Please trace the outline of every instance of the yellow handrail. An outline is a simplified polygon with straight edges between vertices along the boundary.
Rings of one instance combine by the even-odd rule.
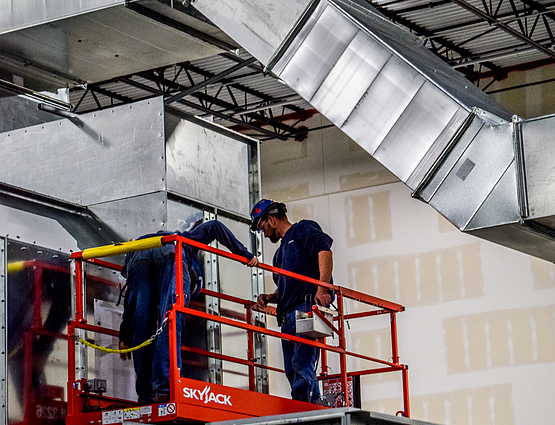
[[[80,252],[74,253],[72,254],[72,258],[80,257],[84,260],[101,257],[105,257],[125,254],[137,251],[162,247],[164,245],[162,242],[162,235],[153,237],[126,242],[86,249]]]

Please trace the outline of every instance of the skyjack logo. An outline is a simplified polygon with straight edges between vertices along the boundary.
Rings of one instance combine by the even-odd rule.
[[[216,394],[212,392],[210,386],[206,386],[203,390],[194,389],[186,387],[183,388],[183,396],[186,398],[202,401],[206,404],[206,403],[213,402],[219,404],[233,406],[230,400],[231,396],[222,394]]]

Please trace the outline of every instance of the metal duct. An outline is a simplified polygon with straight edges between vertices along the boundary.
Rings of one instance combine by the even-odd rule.
[[[0,73],[9,74],[3,78],[11,80],[10,73],[23,82],[18,84],[39,91],[54,91],[58,88],[79,84],[92,83],[181,62],[216,55],[224,49],[235,48],[226,42],[227,38],[211,25],[154,0],[127,1],[123,0],[0,0],[0,49],[2,56]],[[180,15],[180,21],[172,19]]]
[[[512,120],[508,112],[424,47],[417,38],[391,23],[364,2],[337,0],[274,0],[254,1],[232,0],[197,0],[195,7],[233,38],[413,190],[413,195],[430,204],[461,230],[551,261],[555,261],[555,207],[553,194],[553,152],[553,128],[555,124],[553,116],[530,121]]]

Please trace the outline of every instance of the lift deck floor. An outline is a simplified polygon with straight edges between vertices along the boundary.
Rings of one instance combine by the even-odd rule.
[[[167,422],[202,423],[260,417],[320,410],[331,410],[325,407],[275,396],[184,378],[180,378],[177,383],[177,398],[169,402],[143,406],[120,406],[100,411],[74,414],[66,417],[66,425],[80,425],[87,424],[102,425],[132,423],[163,423]]]
[[[264,417],[242,419],[213,422],[209,425],[256,425],[260,424],[269,425],[305,424],[316,425],[343,425],[347,424],[352,425],[436,425],[429,422],[425,422],[397,416],[346,407],[344,408],[338,408],[277,415]]]

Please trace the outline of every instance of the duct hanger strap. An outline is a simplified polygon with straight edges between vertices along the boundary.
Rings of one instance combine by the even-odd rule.
[[[529,217],[529,211],[527,187],[526,182],[526,173],[524,151],[522,132],[522,122],[521,118],[515,115],[512,120],[513,124],[513,139],[515,163],[516,178],[519,208],[519,213],[523,221]]]

